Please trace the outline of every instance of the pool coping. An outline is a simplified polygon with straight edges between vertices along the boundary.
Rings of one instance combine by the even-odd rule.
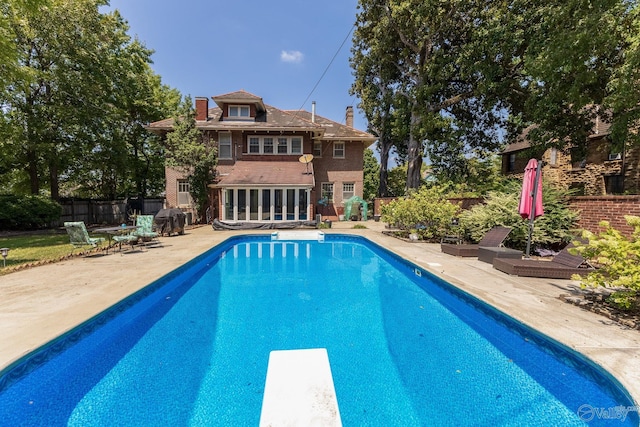
[[[0,370],[4,370],[26,354],[85,321],[214,246],[234,236],[246,234],[269,234],[271,231],[215,231],[209,226],[189,229],[184,236],[165,237],[161,239],[162,246],[143,251],[128,252],[74,259],[4,275],[0,283],[0,360]],[[560,300],[559,295],[569,293],[578,283],[568,280],[540,279],[509,276],[476,259],[459,258],[441,253],[438,245],[408,242],[383,234],[384,224],[366,221],[367,229],[352,229],[353,222],[337,223],[327,233],[355,234],[362,236],[500,310],[521,322],[581,353],[613,375],[629,392],[637,403],[640,399],[640,331],[630,329],[601,316]]]

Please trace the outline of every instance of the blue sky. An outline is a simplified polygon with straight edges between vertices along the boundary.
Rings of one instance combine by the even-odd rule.
[[[152,67],[165,84],[177,89],[184,95],[209,97],[242,89],[261,97],[264,102],[281,109],[304,109],[311,112],[311,102],[316,101],[316,114],[344,124],[345,108],[352,104],[355,110],[354,127],[366,131],[366,121],[357,108],[357,99],[348,93],[354,78],[349,63],[351,44],[350,30],[355,22],[358,0],[330,0],[311,2],[298,0],[244,1],[192,0],[182,2],[162,0],[111,0],[109,9],[118,9],[131,28],[129,34],[137,37],[149,48],[154,50]]]

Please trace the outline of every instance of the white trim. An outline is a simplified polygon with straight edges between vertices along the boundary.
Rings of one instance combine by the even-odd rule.
[[[346,144],[342,141],[337,141],[333,142],[333,158],[335,158],[344,159],[346,154]],[[338,144],[339,146],[341,143],[342,147],[342,155],[338,155],[336,154],[337,148]]]
[[[262,135],[248,135],[246,141],[246,155],[303,155],[304,139],[300,136],[284,136]],[[258,152],[251,152],[251,140],[257,140]],[[270,146],[272,150],[271,152],[265,152],[265,140],[271,140],[272,144]],[[286,141],[286,152],[280,152],[280,141]],[[299,150],[294,151],[293,144],[293,140],[299,140],[300,142]],[[283,143],[282,147],[284,147]]]
[[[219,141],[218,142],[218,155],[220,159],[233,159],[233,141],[231,132],[220,132],[218,136]],[[221,151],[223,135],[224,137],[228,136],[229,140],[229,157],[224,157],[221,155],[222,149]]]
[[[260,222],[293,221],[310,220],[312,217],[310,197],[312,189],[306,186],[291,186],[253,187],[230,187],[222,188],[222,220],[243,222],[247,221]],[[250,195],[252,190],[258,190],[257,219],[251,219],[251,212]],[[245,190],[245,204],[246,208],[244,217],[239,217],[238,204],[238,194],[240,190]],[[276,219],[276,214],[275,197],[276,191],[281,191],[282,201],[281,209],[277,213],[281,217]],[[228,192],[232,192],[232,196],[234,203],[232,209],[232,218],[228,217],[227,206]],[[306,195],[306,211],[300,212],[300,191],[305,191]],[[263,205],[263,190],[269,191],[269,200],[270,206],[267,207]],[[288,193],[291,189],[294,191],[292,200],[288,200]],[[268,219],[263,218],[268,211]],[[293,208],[291,214],[289,211],[290,206]]]

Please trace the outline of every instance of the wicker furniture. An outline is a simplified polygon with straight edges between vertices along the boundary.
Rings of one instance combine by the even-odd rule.
[[[478,251],[478,260],[481,261],[492,264],[494,259],[495,258],[499,258],[522,259],[522,251],[517,250],[504,247],[480,247]]]
[[[564,279],[571,279],[574,274],[585,275],[594,270],[592,266],[582,257],[578,255],[572,255],[567,251],[574,245],[570,244],[551,260],[520,259],[494,258],[493,263],[494,268],[511,275],[530,277]]]
[[[488,231],[478,244],[457,244],[441,243],[441,251],[447,254],[462,257],[473,257],[478,256],[478,251],[480,247],[500,247],[511,231],[510,227],[497,226]]]

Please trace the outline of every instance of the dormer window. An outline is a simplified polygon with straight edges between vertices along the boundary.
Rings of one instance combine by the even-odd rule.
[[[228,108],[228,117],[231,119],[250,119],[250,107],[245,105],[229,105]]]

